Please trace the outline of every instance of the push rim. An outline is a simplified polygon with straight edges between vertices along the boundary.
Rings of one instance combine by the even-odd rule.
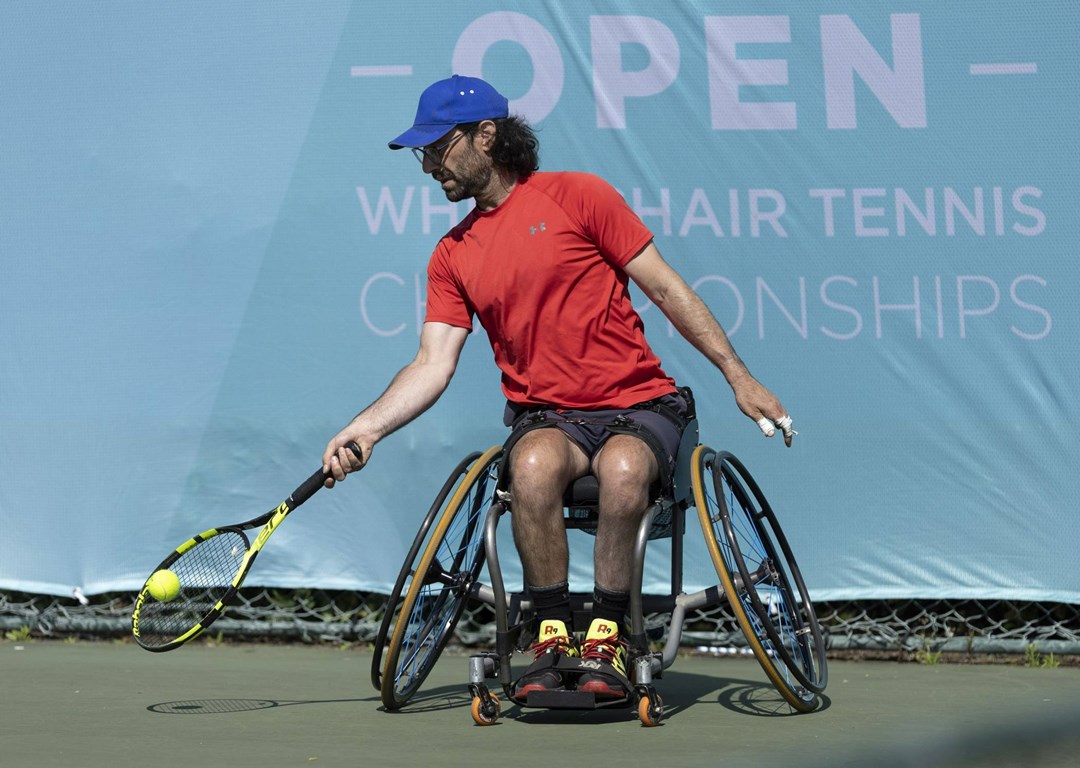
[[[477,579],[483,567],[483,518],[494,492],[501,446],[495,446],[480,457],[461,480],[439,519],[408,586],[386,655],[381,682],[382,702],[389,709],[399,709],[413,696],[436,662],[464,609],[470,588]]]
[[[798,711],[807,712],[816,708],[819,702],[817,693],[794,673],[798,666],[794,663],[789,667],[779,650],[784,644],[773,637],[767,629],[773,623],[767,611],[762,618],[756,606],[763,604],[759,598],[756,605],[751,596],[756,595],[757,581],[752,575],[759,570],[748,568],[746,562],[740,563],[742,550],[731,546],[731,537],[735,531],[731,523],[731,512],[725,497],[731,485],[727,475],[722,471],[727,454],[719,456],[708,446],[697,446],[692,459],[694,470],[692,480],[694,496],[707,546],[731,609],[755,656],[772,683],[788,703]],[[748,497],[737,495],[732,497],[740,514],[752,520],[754,516],[743,503]],[[784,610],[785,604],[770,599],[770,610]],[[816,636],[820,639],[815,618],[813,625]],[[797,637],[801,639],[804,633],[800,632]]]

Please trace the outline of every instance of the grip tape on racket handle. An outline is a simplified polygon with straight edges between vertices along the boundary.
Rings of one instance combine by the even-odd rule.
[[[305,502],[321,488],[326,480],[333,475],[328,472],[323,472],[321,467],[301,484],[292,494],[289,499],[289,508],[294,509]],[[354,441],[350,441],[347,446],[357,458],[363,462],[363,455],[361,449]]]

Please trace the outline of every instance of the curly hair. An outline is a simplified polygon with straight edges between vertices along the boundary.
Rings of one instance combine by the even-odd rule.
[[[532,128],[523,118],[513,115],[506,118],[492,119],[496,127],[496,133],[491,152],[492,161],[496,167],[513,172],[519,177],[527,177],[539,169],[539,142]],[[481,123],[476,122],[457,126],[465,133],[471,137]]]

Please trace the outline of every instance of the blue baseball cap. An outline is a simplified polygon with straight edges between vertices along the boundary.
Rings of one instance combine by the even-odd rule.
[[[509,114],[508,100],[485,81],[477,78],[455,75],[432,84],[421,95],[413,126],[388,144],[391,149],[423,147],[442,137],[457,125],[489,119],[507,118]]]

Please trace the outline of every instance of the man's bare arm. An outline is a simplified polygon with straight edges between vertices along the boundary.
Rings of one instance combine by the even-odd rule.
[[[469,330],[441,323],[428,322],[422,328],[419,349],[415,358],[395,375],[388,387],[378,398],[360,413],[328,443],[323,456],[324,470],[332,473],[334,479],[342,481],[347,473],[361,469],[368,461],[375,443],[412,421],[435,403],[447,387],[455,371],[460,354]],[[346,447],[351,440],[361,448],[363,459],[359,460]],[[333,485],[333,480],[327,480],[327,486]]]
[[[680,334],[719,368],[732,388],[738,407],[749,417],[757,422],[765,434],[770,436],[775,431],[770,425],[782,426],[786,443],[790,447],[793,432],[790,428],[790,420],[779,423],[787,417],[787,413],[777,398],[753,377],[735,351],[723,329],[702,300],[674,269],[664,261],[654,244],[650,243],[628,263],[625,269],[630,277],[673,324]]]

